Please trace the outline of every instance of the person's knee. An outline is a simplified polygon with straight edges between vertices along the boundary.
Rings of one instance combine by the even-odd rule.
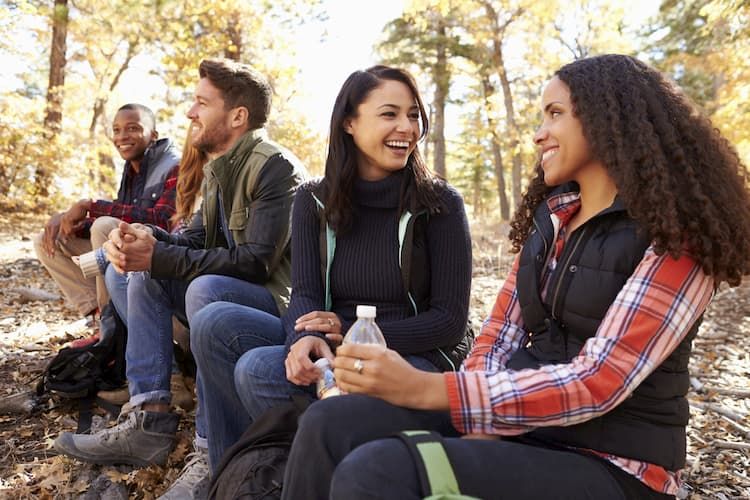
[[[38,259],[43,262],[47,260],[47,254],[43,244],[44,234],[45,233],[41,232],[36,234],[32,237],[33,245]]]
[[[371,466],[374,458],[376,462],[380,461],[380,457],[374,457],[370,456],[369,451],[370,447],[366,444],[356,449],[347,455],[342,462],[337,465],[331,480],[330,499],[348,499],[361,497],[363,493],[379,491],[382,486],[377,484]]]
[[[212,275],[203,275],[192,280],[186,291],[185,298],[185,306],[188,319],[191,323],[196,314],[206,306],[218,300]]]
[[[96,248],[109,238],[109,233],[119,225],[120,219],[108,216],[102,216],[95,219],[94,220],[90,228],[92,247]]]
[[[207,306],[196,314],[192,316],[190,324],[190,349],[196,359],[202,357],[204,353],[204,348],[207,348],[207,342],[214,332],[212,327],[215,323],[215,319],[220,312],[220,303],[214,303]]]

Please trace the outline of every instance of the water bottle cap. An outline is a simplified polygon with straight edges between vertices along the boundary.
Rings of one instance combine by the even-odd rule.
[[[376,318],[376,306],[364,305],[358,305],[356,309],[356,316],[359,318]]]
[[[320,358],[314,362],[314,364],[319,370],[323,371],[330,368],[331,367],[330,362],[327,358]]]

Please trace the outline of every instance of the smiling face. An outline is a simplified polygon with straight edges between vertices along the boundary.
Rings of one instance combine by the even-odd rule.
[[[581,184],[580,180],[594,169],[603,169],[602,163],[594,159],[590,146],[583,133],[582,123],[574,113],[568,86],[555,76],[548,84],[542,95],[543,123],[535,135],[534,141],[540,149],[541,157],[541,165],[544,172],[544,180],[546,185],[555,186],[571,181],[576,181]]]
[[[196,88],[194,102],[186,115],[192,122],[192,145],[213,157],[219,156],[231,148],[235,141],[247,128],[246,120],[242,129],[233,126],[237,108],[227,110],[220,90],[212,84],[208,78],[201,78]]]
[[[375,87],[357,108],[356,115],[344,121],[344,131],[351,135],[357,148],[358,172],[361,178],[372,181],[382,179],[394,172],[403,169],[416,146],[420,131],[420,113],[415,97],[407,85],[396,80],[384,80],[379,86]]]
[[[127,161],[138,163],[143,158],[145,151],[151,143],[157,139],[157,135],[149,121],[145,120],[140,111],[136,109],[121,109],[115,116],[112,127],[113,135],[113,143],[121,157]]]

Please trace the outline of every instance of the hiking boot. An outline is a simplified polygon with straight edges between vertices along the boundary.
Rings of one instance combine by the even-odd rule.
[[[206,500],[208,496],[210,485],[208,459],[208,449],[196,447],[194,452],[190,454],[186,457],[186,462],[178,477],[166,491],[159,498],[159,500]]]
[[[195,404],[193,392],[189,390],[185,382],[184,376],[180,373],[171,373],[170,389],[172,396],[171,402],[173,406],[177,406],[186,411],[190,411],[194,408]]]
[[[130,398],[129,390],[126,384],[125,386],[112,390],[99,390],[97,393],[97,397],[109,403],[116,405],[121,406],[128,402]]]
[[[144,467],[152,464],[163,465],[175,444],[175,437],[180,417],[172,413],[148,412],[136,408],[123,410],[116,426],[91,434],[77,434],[66,432],[60,435],[54,442],[54,448],[60,452],[83,461],[99,464],[130,464],[135,466]]]

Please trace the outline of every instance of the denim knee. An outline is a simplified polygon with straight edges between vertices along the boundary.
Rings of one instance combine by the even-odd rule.
[[[192,280],[186,291],[185,298],[186,313],[191,323],[191,328],[196,314],[202,310],[207,305],[215,301],[216,294],[213,292],[212,279],[213,275],[203,275]]]
[[[196,359],[203,358],[204,348],[205,347],[210,349],[207,342],[211,336],[216,333],[213,327],[215,323],[216,311],[220,306],[221,303],[211,303],[193,315],[190,325],[190,349]]]

